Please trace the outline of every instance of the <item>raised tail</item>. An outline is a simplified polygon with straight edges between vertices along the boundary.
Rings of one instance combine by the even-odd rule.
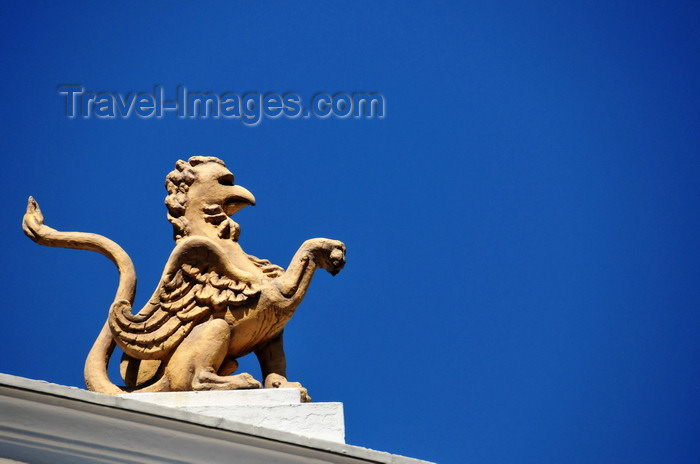
[[[131,259],[121,247],[111,240],[98,234],[79,232],[61,232],[49,227],[44,224],[44,218],[37,202],[30,196],[22,224],[25,234],[36,243],[47,246],[96,251],[107,257],[117,266],[119,273],[119,284],[114,300],[126,300],[133,304],[136,290],[136,273]],[[87,388],[93,391],[109,394],[119,394],[127,392],[110,381],[107,370],[108,363],[116,344],[110,330],[109,326],[105,324],[90,351],[86,360],[84,373]]]

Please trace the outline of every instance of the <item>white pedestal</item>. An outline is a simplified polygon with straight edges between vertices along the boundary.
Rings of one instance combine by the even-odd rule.
[[[345,444],[344,416],[342,403],[301,403],[299,389],[263,389],[256,390],[172,392],[146,393],[133,393],[118,395],[131,400],[139,401],[248,424],[255,426],[287,432],[310,438],[315,438]]]

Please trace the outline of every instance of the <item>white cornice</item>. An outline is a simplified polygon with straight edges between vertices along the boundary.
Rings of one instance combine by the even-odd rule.
[[[0,373],[0,457],[29,462],[51,462],[56,464],[133,463],[305,463],[362,463],[421,464],[426,462],[335,442],[312,438],[143,402],[8,375]]]

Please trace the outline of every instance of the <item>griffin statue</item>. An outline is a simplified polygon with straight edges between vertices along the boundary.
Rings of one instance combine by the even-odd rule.
[[[246,205],[255,205],[255,198],[248,190],[234,183],[234,176],[220,159],[213,157],[193,156],[186,162],[180,159],[166,179],[168,219],[173,225],[176,245],[165,266],[160,282],[149,301],[137,314],[132,312],[136,288],[136,275],[132,261],[120,246],[103,236],[90,233],[57,231],[45,225],[43,216],[36,201],[30,196],[23,224],[25,234],[40,245],[97,251],[113,261],[119,270],[119,285],[106,322],[88,355],[85,366],[85,381],[89,390],[106,393],[247,389],[261,387],[260,383],[247,373],[232,375],[238,367],[236,359],[252,352],[257,356],[266,388],[300,388],[303,402],[312,400],[300,383],[287,381],[283,336],[284,328],[305,295],[315,270],[320,267],[335,276],[345,265],[345,245],[340,241],[322,238],[306,240],[295,254],[286,270],[244,252],[238,242],[241,227],[230,217]],[[116,344],[124,351],[120,371],[126,385],[120,388],[109,379],[107,367]]]

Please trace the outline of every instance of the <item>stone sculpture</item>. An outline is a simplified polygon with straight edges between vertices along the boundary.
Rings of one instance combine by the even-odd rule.
[[[246,254],[238,243],[240,226],[230,217],[245,206],[255,204],[254,196],[247,189],[234,184],[234,176],[220,159],[213,157],[193,156],[187,162],[180,160],[166,179],[168,219],[173,225],[176,245],[166,264],[159,284],[147,304],[136,314],[131,313],[136,287],[136,275],[131,259],[116,243],[100,235],[80,232],[61,232],[46,226],[37,202],[30,196],[23,224],[25,234],[40,245],[97,251],[116,263],[120,275],[118,288],[106,322],[85,362],[85,380],[89,390],[105,393],[246,389],[261,387],[260,383],[247,373],[232,375],[238,367],[236,358],[255,352],[260,364],[265,388],[300,388],[303,402],[311,399],[301,384],[286,379],[286,360],[283,348],[283,329],[304,297],[316,268],[322,268],[335,276],[345,264],[345,245],[340,241],[321,238],[306,240],[295,254],[286,270],[267,261]],[[124,351],[121,370],[126,386],[120,387],[111,382],[106,369],[116,344]]]

